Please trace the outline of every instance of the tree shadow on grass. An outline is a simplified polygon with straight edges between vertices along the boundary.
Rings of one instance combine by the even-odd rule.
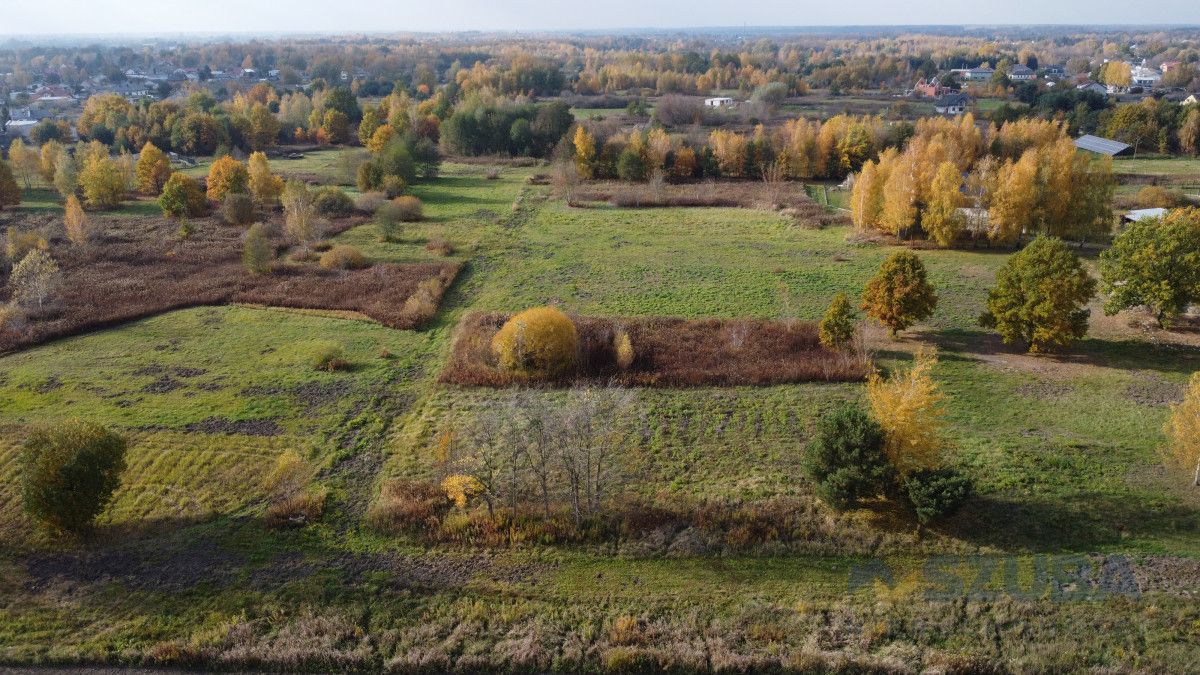
[[[999,335],[988,331],[952,329],[921,336],[936,345],[945,360],[980,361],[985,357],[1006,355],[1018,358],[1044,360],[1047,364],[1082,365],[1134,371],[1149,370],[1167,373],[1189,374],[1200,369],[1200,347],[1175,344],[1159,344],[1136,340],[1114,340],[1095,338],[1084,338],[1060,353],[1029,355],[1021,345],[1003,343]]]
[[[972,500],[963,510],[937,527],[938,531],[982,546],[1038,552],[1074,551],[1089,552],[1119,546],[1130,540],[1169,537],[1185,533],[1200,533],[1200,509],[1183,504],[1151,504],[1127,495],[1093,493],[1056,498],[1046,497],[1018,499],[1002,495],[981,495]]]

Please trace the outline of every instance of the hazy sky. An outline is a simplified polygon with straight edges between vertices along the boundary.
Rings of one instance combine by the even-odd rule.
[[[1182,24],[1200,24],[1200,0],[1158,0],[1150,3],[1125,0],[923,0],[911,3],[900,0],[809,1],[795,0],[258,0],[0,0],[0,34],[73,33],[290,32],[591,29],[642,27],[969,24]]]

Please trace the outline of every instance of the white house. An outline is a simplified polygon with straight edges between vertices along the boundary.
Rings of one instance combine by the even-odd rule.
[[[1160,81],[1162,76],[1161,72],[1156,69],[1140,66],[1136,66],[1131,69],[1131,84],[1137,86],[1154,86]]]
[[[938,99],[935,103],[935,110],[938,114],[949,115],[955,115],[965,113],[970,103],[970,97],[965,94],[949,94]]]
[[[714,97],[710,98],[706,98],[703,104],[707,107],[717,108],[726,107],[732,107],[735,103],[734,99],[729,97]]]

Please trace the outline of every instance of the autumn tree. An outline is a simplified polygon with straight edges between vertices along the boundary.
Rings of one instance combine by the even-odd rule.
[[[10,205],[14,206],[21,203],[22,193],[18,184],[8,163],[0,159],[0,209]]]
[[[176,172],[171,175],[164,186],[159,199],[159,204],[165,216],[172,218],[197,217],[203,215],[206,209],[205,193],[201,188],[197,180],[181,172]]]
[[[43,144],[39,153],[39,172],[44,182],[48,185],[53,185],[58,161],[60,156],[65,152],[63,146],[56,140],[50,140]]]
[[[945,441],[942,433],[946,411],[942,404],[945,397],[931,373],[937,362],[935,351],[922,349],[916,353],[911,367],[897,370],[885,379],[878,373],[872,374],[867,385],[867,397],[873,417],[883,429],[885,438],[884,449],[893,467],[903,476],[915,471],[935,469],[942,465]]]
[[[1171,406],[1171,413],[1165,426],[1167,444],[1162,449],[1162,456],[1168,467],[1175,468],[1186,474],[1191,474],[1194,487],[1200,487],[1200,371],[1192,374],[1183,402]]]
[[[852,187],[850,203],[852,220],[856,227],[863,230],[876,226],[880,223],[882,196],[882,185],[877,163],[873,161],[867,161],[855,179]]]
[[[280,131],[281,125],[278,118],[262,103],[254,103],[251,108],[249,114],[249,127],[246,138],[251,148],[255,150],[261,150],[275,145]]]
[[[1016,162],[1007,159],[996,171],[996,183],[988,213],[988,238],[993,242],[1006,245],[1014,244],[1032,223],[1038,198],[1038,163],[1036,153],[1027,152]]]
[[[273,208],[278,202],[284,187],[284,180],[279,176],[272,174],[267,157],[264,152],[253,152],[249,158],[248,163],[248,179],[250,192],[256,204],[263,208]]]
[[[165,153],[152,143],[147,142],[140,152],[135,171],[138,191],[145,195],[158,195],[172,174],[170,159]]]
[[[362,145],[366,146],[375,133],[381,126],[381,121],[376,110],[368,108],[364,111],[362,119],[358,127],[357,134],[359,141]]]
[[[64,151],[56,159],[53,183],[56,190],[64,199],[78,191],[79,185],[79,161],[69,153]]]
[[[575,163],[579,176],[584,179],[590,179],[594,177],[594,165],[596,158],[596,148],[594,138],[583,125],[577,125],[573,141],[575,152]]]
[[[953,244],[961,234],[966,224],[960,212],[962,179],[957,165],[950,161],[944,161],[938,168],[930,189],[930,199],[922,217],[922,227],[926,232],[939,246],[947,247]]]
[[[251,274],[260,275],[269,272],[274,253],[267,227],[264,223],[253,223],[243,235],[243,263],[245,267]]]
[[[1067,345],[1086,334],[1090,312],[1085,306],[1095,294],[1096,282],[1089,275],[1079,259],[1062,240],[1054,237],[1039,236],[1021,251],[1011,257],[997,273],[996,286],[989,293],[986,310],[980,318],[981,325],[998,330],[1005,343],[1023,342],[1032,353],[1043,352]]]
[[[343,144],[349,141],[349,127],[350,121],[346,114],[337,110],[327,110],[323,117],[320,130],[325,141],[331,144]]]
[[[249,191],[249,176],[246,166],[232,157],[225,155],[214,161],[210,168],[207,179],[207,199],[220,203],[228,192],[245,193]]]
[[[376,155],[382,153],[395,137],[396,133],[395,129],[389,125],[383,125],[377,127],[370,137],[368,137],[365,144],[369,152]]]
[[[1099,80],[1105,84],[1122,87],[1128,87],[1131,82],[1131,68],[1130,64],[1116,60],[1110,60],[1102,66],[1099,75]]]
[[[905,236],[916,223],[918,215],[918,159],[912,153],[906,152],[897,156],[891,166],[887,168],[887,177],[882,188],[882,201],[880,220],[884,230],[898,236]]]
[[[921,259],[911,251],[903,250],[895,253],[885,260],[876,274],[868,283],[863,294],[861,307],[867,314],[890,328],[893,338],[900,331],[932,315],[937,302],[937,296],[927,277],[927,273]]]
[[[77,245],[87,245],[91,235],[91,221],[83,209],[78,198],[72,194],[67,198],[64,209],[64,223],[67,236],[70,241]]]
[[[831,349],[843,349],[850,346],[855,336],[856,323],[853,309],[848,296],[840,292],[835,295],[819,325],[819,337],[822,345]]]
[[[292,180],[287,182],[282,192],[282,200],[285,222],[285,231],[291,239],[306,250],[320,235],[321,230],[315,196],[304,183],[296,180]]]
[[[1161,218],[1143,218],[1128,225],[1113,241],[1112,246],[1101,254],[1101,277],[1104,292],[1108,297],[1104,307],[1105,313],[1111,315],[1128,308],[1144,305],[1148,307],[1161,327],[1166,327],[1170,320],[1182,313],[1193,303],[1200,301],[1200,209],[1178,209]]]
[[[9,146],[8,155],[13,172],[27,190],[32,189],[32,181],[38,176],[40,168],[40,156],[36,150],[27,146],[22,139],[18,137],[13,140]]]
[[[1192,105],[1188,111],[1177,132],[1180,149],[1184,152],[1194,156],[1200,153],[1200,106]]]
[[[78,179],[86,205],[94,209],[109,209],[118,206],[123,199],[126,191],[126,181],[119,166],[110,156],[93,154],[86,157]]]
[[[17,303],[26,307],[35,307],[40,310],[50,301],[60,282],[60,274],[58,265],[44,249],[36,248],[27,253],[12,269],[9,279],[9,283],[13,289],[12,296]]]

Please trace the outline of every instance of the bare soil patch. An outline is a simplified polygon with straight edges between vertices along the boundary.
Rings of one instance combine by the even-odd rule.
[[[812,381],[839,382],[864,380],[871,369],[870,360],[862,353],[829,350],[820,345],[816,322],[785,322],[762,320],[692,320],[665,317],[619,318],[573,317],[581,339],[575,381],[607,381],[628,386],[704,386],[769,385]],[[499,369],[491,349],[491,339],[509,317],[503,314],[471,313],[464,318],[440,381],[475,386],[503,387],[524,382],[528,379]],[[621,331],[628,333],[636,356],[631,366],[623,371],[617,364],[614,340]]]
[[[357,312],[392,328],[413,329],[428,319],[462,265],[451,261],[400,265],[379,264],[360,270],[324,270],[314,263],[278,263],[273,274],[251,275],[241,263],[243,228],[221,224],[212,219],[196,222],[191,237],[179,238],[176,224],[154,218],[105,220],[100,228],[103,233],[94,243],[81,247],[56,238],[50,250],[61,269],[61,289],[55,306],[23,323],[0,328],[0,351],[6,351],[57,338],[186,307],[241,302],[286,307]],[[418,310],[406,307],[407,300],[424,284],[422,295],[427,299]],[[358,221],[343,218],[331,231],[345,229]],[[272,239],[278,251],[287,246],[278,230]],[[7,299],[8,289],[0,292]]]

